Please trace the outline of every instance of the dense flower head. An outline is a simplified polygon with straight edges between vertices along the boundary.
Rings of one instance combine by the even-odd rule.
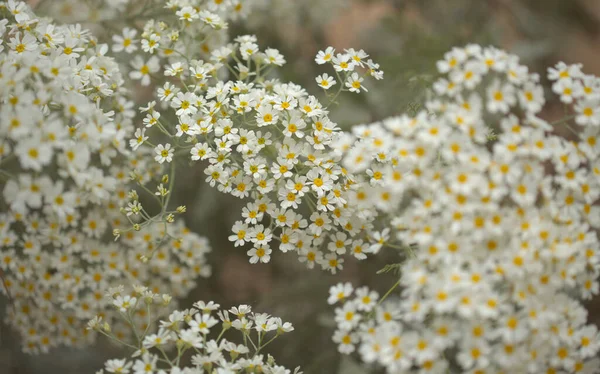
[[[152,149],[156,162],[167,167],[174,167],[176,156],[187,153],[191,161],[205,161],[206,182],[220,191],[248,201],[242,213],[243,219],[235,223],[230,239],[235,246],[252,245],[248,253],[251,263],[268,262],[274,245],[283,252],[294,251],[311,269],[316,264],[334,273],[343,267],[343,254],[352,253],[361,260],[379,243],[373,242],[369,222],[373,215],[370,207],[363,212],[353,206],[352,180],[340,165],[341,157],[330,149],[331,142],[339,136],[339,127],[327,117],[328,110],[301,86],[270,79],[270,72],[285,63],[285,58],[274,48],[260,49],[255,35],[242,35],[214,50],[204,59],[195,59],[184,50],[170,55],[161,75],[157,56],[139,57],[141,62],[154,60],[153,67],[146,63],[145,74],[139,75],[133,70],[131,78],[142,80],[142,84],[150,84],[152,75],[157,75],[156,100],[141,109],[145,116],[143,129],[138,129],[130,144],[133,149]],[[365,90],[363,83],[366,76],[381,79],[383,74],[365,52],[351,49],[336,54],[332,48],[327,48],[332,57],[322,61],[331,64],[340,83],[337,92],[329,97],[333,102],[342,91],[360,92]],[[187,25],[197,23],[206,28],[207,20],[196,19],[195,12],[175,7],[175,12],[186,17],[185,28],[178,33],[177,40],[196,36],[195,30]],[[150,35],[160,26],[163,35],[180,24],[180,19],[146,24],[144,35]],[[155,133],[155,137],[146,137],[146,128]],[[176,42],[166,46],[178,52]]]
[[[105,368],[97,373],[145,374],[149,372],[170,373],[213,373],[228,374],[241,373],[292,374],[291,370],[276,364],[274,357],[260,352],[278,337],[294,330],[292,324],[265,313],[255,313],[249,305],[242,305],[223,310],[218,303],[199,301],[194,303],[192,308],[173,311],[166,319],[158,321],[142,315],[138,315],[140,311],[155,314],[154,310],[163,308],[171,303],[171,297],[166,294],[159,295],[142,286],[136,286],[131,294],[123,295],[124,287],[120,286],[107,293],[107,298],[120,313],[122,321],[131,329],[135,330],[135,341],[129,342],[125,341],[114,333],[114,327],[104,321],[101,316],[96,316],[88,322],[88,330],[93,330],[109,337],[115,342],[134,350],[129,358],[108,360],[105,364]],[[191,364],[184,364],[182,358],[191,355]],[[227,339],[236,335],[240,336],[239,343]],[[157,321],[159,326],[149,326],[146,321]],[[298,367],[292,373],[301,374]],[[217,331],[221,331],[216,338],[212,335]],[[143,321],[141,327],[136,320]]]
[[[205,239],[188,231],[180,222],[167,226],[167,212],[137,230],[123,231],[123,240],[117,243],[112,242],[111,231],[128,227],[146,211],[132,207],[126,216],[119,208],[131,199],[132,192],[128,191],[131,170],[138,168],[145,171],[137,181],[147,181],[159,172],[148,155],[131,153],[127,147],[127,139],[133,131],[134,106],[123,86],[124,80],[114,59],[107,56],[108,46],[99,43],[79,25],[61,26],[35,16],[23,2],[11,1],[0,3],[0,52],[0,176],[1,180],[0,247],[0,267],[3,283],[0,290],[10,301],[6,311],[7,321],[21,333],[24,349],[29,352],[44,352],[56,345],[82,345],[92,341],[94,337],[84,332],[85,322],[98,311],[106,311],[108,306],[102,295],[106,288],[127,279],[143,281],[156,290],[170,288],[182,296],[193,287],[195,275],[207,276],[210,270],[205,264],[204,257],[209,248]],[[116,316],[107,312],[105,318],[109,320]]]
[[[149,8],[157,10],[158,18],[149,18],[142,29],[136,29],[126,25],[122,30],[122,35],[112,35],[112,48],[115,53],[128,56],[129,79],[140,81],[145,87],[151,83],[151,77],[162,82],[167,77],[179,77],[183,70],[183,63],[189,68],[200,85],[205,84],[209,76],[208,65],[204,65],[202,60],[208,60],[212,53],[225,47],[229,39],[228,30],[228,22],[237,20],[246,16],[253,3],[248,1],[178,0],[179,1],[158,2],[149,4]],[[132,16],[137,19],[145,19],[147,11],[141,10],[142,16]],[[140,5],[130,4],[133,9],[145,8]],[[113,21],[118,23],[119,17]]]
[[[449,51],[437,65],[442,76],[434,83],[432,93],[423,110],[412,117],[404,115],[373,124],[353,128],[353,133],[335,145],[345,153],[343,166],[369,184],[364,190],[363,204],[376,206],[382,214],[374,224],[390,229],[385,246],[404,250],[400,282],[401,298],[390,307],[396,316],[389,321],[375,321],[371,318],[339,319],[335,341],[341,341],[340,349],[348,352],[357,344],[364,360],[384,365],[390,372],[405,372],[417,366],[421,372],[443,373],[451,364],[469,373],[490,373],[595,372],[599,363],[587,361],[597,354],[599,337],[596,327],[586,324],[587,311],[580,301],[598,293],[598,241],[596,230],[600,224],[597,202],[600,193],[598,161],[598,101],[599,79],[583,73],[580,65],[558,64],[547,71],[554,90],[568,106],[568,117],[552,124],[538,117],[545,100],[538,76],[519,63],[519,58],[495,48],[470,45]],[[359,298],[343,305],[343,312],[356,314]],[[571,131],[566,137],[560,127]]]

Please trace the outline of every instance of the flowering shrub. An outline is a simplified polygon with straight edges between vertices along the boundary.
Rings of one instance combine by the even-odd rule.
[[[123,86],[123,78],[114,60],[106,55],[108,49],[79,26],[57,26],[48,20],[36,18],[23,2],[10,1],[0,6],[3,18],[0,22],[0,110],[2,117],[0,128],[0,175],[3,180],[0,221],[0,265],[3,281],[2,293],[10,299],[6,312],[8,322],[21,333],[25,352],[44,352],[56,345],[80,345],[90,343],[94,338],[84,330],[86,321],[108,305],[102,296],[108,286],[126,279],[142,281],[156,290],[168,288],[177,295],[184,295],[194,286],[193,277],[210,275],[203,256],[210,249],[206,240],[187,230],[179,223],[171,225],[173,212],[167,211],[165,203],[160,214],[154,217],[133,207],[129,211],[121,213],[119,207],[130,199],[136,200],[137,192],[128,190],[130,170],[136,167],[146,172],[134,174],[138,182],[147,182],[160,171],[147,162],[149,158],[128,152],[126,139],[132,131],[135,112]],[[136,214],[148,217],[147,225],[128,229]],[[111,229],[123,227],[124,241],[112,243]],[[169,191],[163,187],[163,201]],[[110,321],[115,316],[106,314],[105,318]]]
[[[0,2],[0,175],[2,182],[0,225],[0,290],[9,299],[5,320],[21,334],[25,352],[46,352],[56,345],[79,346],[94,342],[95,331],[132,350],[130,357],[106,361],[106,373],[292,373],[263,352],[279,335],[293,330],[292,325],[243,305],[226,311],[213,302],[197,302],[192,309],[176,311],[170,297],[184,297],[195,285],[196,276],[210,276],[207,240],[189,231],[177,217],[187,211],[186,206],[171,207],[175,183],[186,164],[202,164],[206,184],[245,203],[227,239],[236,247],[244,247],[250,263],[269,263],[274,250],[295,253],[306,266],[339,273],[348,254],[361,261],[382,251],[393,252],[399,259],[382,270],[400,272],[397,282],[382,296],[370,288],[341,283],[331,288],[328,303],[336,304],[334,341],[342,354],[356,354],[366,363],[393,373],[518,373],[599,372],[600,336],[582,303],[598,293],[599,166],[600,78],[582,73],[582,66],[558,63],[546,75],[566,114],[552,123],[540,117],[546,100],[540,77],[521,65],[517,57],[495,48],[475,45],[451,49],[437,65],[439,74],[421,111],[342,131],[328,116],[342,93],[366,93],[369,78],[382,79],[384,74],[363,50],[326,48],[317,54],[314,62],[330,69],[315,78],[327,105],[302,86],[277,79],[277,71],[287,60],[275,48],[262,48],[254,35],[228,35],[229,23],[246,17],[250,8],[264,6],[262,2],[182,0],[140,2],[103,0],[98,14],[82,14],[87,21],[119,31],[110,35],[111,50],[79,25],[61,26],[35,16],[22,1]],[[135,111],[138,93],[152,95],[151,101]],[[239,344],[224,339],[230,328],[241,332]],[[122,283],[142,284],[126,295]]]
[[[145,127],[138,129],[130,143],[133,149],[152,147],[158,164],[172,164],[177,154],[187,153],[192,161],[208,161],[206,182],[224,192],[242,199],[250,199],[242,213],[243,221],[236,222],[230,240],[238,247],[250,242],[253,248],[247,251],[251,262],[269,262],[274,240],[282,252],[295,251],[310,269],[316,264],[334,273],[343,267],[343,259],[338,257],[349,252],[362,259],[379,244],[370,240],[369,222],[372,217],[367,210],[362,212],[354,208],[350,179],[339,165],[339,156],[330,152],[329,144],[338,136],[339,129],[327,116],[327,108],[300,86],[268,79],[271,70],[286,63],[284,58],[276,49],[268,48],[261,52],[254,36],[238,36],[233,44],[224,45],[210,53],[210,62],[193,59],[194,55],[178,49],[177,40],[196,37],[196,29],[224,28],[217,15],[203,16],[190,6],[175,10],[178,20],[160,23],[163,36],[181,24],[185,28],[170,42],[157,41],[156,47],[173,50],[163,74],[170,78],[156,93],[161,105],[153,101],[143,108]],[[332,64],[339,83],[327,73],[317,77],[317,83],[326,90],[338,84],[337,93],[330,96],[332,103],[342,91],[360,92],[366,90],[363,84],[365,74],[381,80],[383,74],[365,52],[352,50],[336,54],[332,47],[317,55],[317,64]],[[142,65],[130,73],[131,79],[141,79],[141,84],[150,84],[150,76],[160,71],[158,59],[155,55],[147,59],[136,56]],[[153,40],[155,22],[148,22],[143,36]],[[146,128],[158,129],[157,142],[146,134]],[[146,53],[154,53],[154,48],[145,48]],[[223,76],[235,78],[224,81]]]
[[[516,57],[497,49],[471,45],[449,51],[437,66],[442,76],[434,83],[433,92],[424,109],[413,117],[401,116],[353,129],[353,135],[336,146],[345,153],[343,165],[369,183],[362,196],[362,204],[376,206],[383,214],[378,222],[391,231],[384,246],[400,249],[403,262],[395,266],[400,272],[400,300],[375,304],[378,295],[361,287],[351,301],[352,286],[341,284],[331,289],[330,303],[346,301],[336,312],[338,330],[333,337],[342,353],[349,353],[357,348],[363,360],[385,366],[388,372],[407,372],[416,367],[422,372],[440,373],[452,368],[471,373],[509,372],[514,373],[597,372],[600,336],[595,326],[586,324],[587,311],[580,301],[598,293],[598,240],[599,210],[595,203],[599,196],[598,144],[600,79],[583,73],[580,65],[556,64],[547,75],[569,114],[552,124],[538,117],[545,99],[538,75],[529,73]],[[556,131],[563,126],[573,132],[568,139]]]
[[[172,298],[167,294],[157,295],[145,287],[135,287],[131,295],[123,295],[124,286],[110,290],[106,295],[127,325],[133,329],[136,341],[131,344],[123,341],[113,334],[111,325],[102,321],[101,317],[96,317],[89,322],[88,327],[133,350],[131,359],[111,359],[104,364],[107,373],[151,373],[155,372],[175,374],[186,373],[213,373],[224,374],[242,372],[250,373],[289,374],[293,372],[276,364],[272,356],[259,353],[281,335],[295,330],[290,323],[264,313],[253,313],[249,305],[241,305],[228,310],[220,309],[220,305],[213,302],[198,301],[189,309],[172,311],[167,320],[161,320],[158,332],[150,334],[151,318],[151,311],[157,307],[167,306]],[[231,329],[238,331],[242,336],[243,344],[237,344],[224,338],[224,334]],[[145,325],[137,328],[135,320],[139,311],[145,311],[147,317]],[[221,322],[220,332],[214,340],[208,337],[219,321],[214,315],[215,310]],[[187,367],[180,363],[181,359],[191,353],[191,366]],[[292,373],[301,374],[299,367]]]

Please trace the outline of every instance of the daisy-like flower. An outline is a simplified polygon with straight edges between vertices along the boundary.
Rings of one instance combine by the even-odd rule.
[[[345,283],[339,283],[329,289],[329,293],[328,304],[332,305],[338,302],[346,300],[352,294],[353,290],[351,283],[347,282]]]
[[[317,64],[322,65],[329,62],[334,58],[335,54],[335,50],[334,48],[330,46],[331,47],[327,47],[325,51],[319,51],[316,56],[315,61]]]
[[[110,373],[127,374],[131,373],[131,366],[134,364],[131,362],[129,362],[125,359],[112,359],[105,362],[105,370]]]
[[[497,80],[489,87],[487,92],[488,96],[487,107],[490,112],[493,113],[497,112],[506,113],[509,111],[510,107],[514,105],[516,101],[514,93],[514,87],[510,85],[506,84],[502,85],[500,81]]]
[[[260,127],[271,125],[277,123],[279,117],[277,113],[274,108],[269,105],[265,105],[260,107],[257,111],[256,117],[257,125]]]
[[[268,263],[270,260],[270,255],[273,251],[268,247],[270,246],[260,245],[260,246],[250,249],[247,253],[248,256],[250,256],[249,262],[253,264],[255,264],[259,262],[264,263]]]
[[[153,33],[146,38],[142,39],[141,43],[141,47],[144,52],[150,53],[154,53],[154,52],[160,45],[160,36],[156,34]]]
[[[130,78],[136,80],[140,80],[142,85],[145,86],[149,85],[151,79],[150,75],[158,72],[160,69],[158,57],[154,56],[150,57],[146,63],[141,56],[136,56],[131,63],[133,70],[129,74]]]
[[[138,40],[134,39],[137,34],[137,30],[131,28],[125,27],[122,32],[122,35],[113,35],[112,39],[114,43],[112,47],[113,51],[117,53],[123,51],[127,53],[131,53],[135,52],[138,48],[137,44]]]
[[[306,128],[306,124],[304,120],[300,117],[296,116],[292,116],[288,121],[284,121],[283,124],[284,128],[283,133],[286,137],[292,137],[303,138],[304,134],[303,129]]]
[[[346,72],[354,70],[355,64],[355,62],[351,59],[349,55],[345,54],[337,54],[332,60],[334,68],[337,72]]]
[[[179,18],[180,20],[188,22],[192,22],[192,21],[200,18],[198,11],[194,8],[190,6],[185,6],[176,12],[176,14]]]
[[[560,95],[560,100],[565,104],[572,104],[575,98],[576,93],[581,90],[581,82],[567,78],[556,81],[553,85],[552,89],[556,94]]]
[[[205,10],[201,10],[199,14],[201,20],[213,28],[223,28],[225,25],[223,21],[220,16],[216,14]]]
[[[264,53],[265,55],[265,61],[269,64],[271,64],[277,66],[282,66],[286,63],[285,59],[281,53],[276,49],[271,48],[267,48]]]
[[[193,306],[197,309],[205,313],[209,313],[211,312],[219,309],[220,305],[212,301],[207,302],[201,301],[194,302]]]
[[[338,343],[338,351],[343,354],[350,354],[355,351],[355,347],[359,340],[358,334],[354,333],[350,331],[341,330],[337,330],[334,334],[332,338],[335,343]]]
[[[155,159],[158,163],[163,164],[161,163],[168,162],[168,163],[172,161],[174,153],[174,150],[169,143],[164,144],[166,145],[159,144],[155,149]]]
[[[538,85],[531,83],[526,83],[523,88],[518,94],[520,104],[522,108],[532,113],[537,113],[541,110],[543,105],[545,101],[543,88]]]
[[[187,115],[192,115],[197,113],[198,109],[195,105],[198,99],[198,98],[194,93],[190,92],[179,92],[171,101],[171,107],[177,109],[176,115],[180,116]]]
[[[584,100],[576,103],[575,109],[578,114],[575,119],[576,123],[583,126],[589,125],[596,126],[600,126],[600,100]]]
[[[315,79],[318,85],[322,88],[326,90],[327,90],[333,86],[337,83],[333,77],[328,75],[329,74],[325,73],[324,74],[317,76]]]
[[[270,229],[266,228],[262,225],[258,225],[253,227],[250,233],[251,237],[251,241],[257,246],[266,246],[272,239],[272,233]]]
[[[342,270],[343,268],[344,259],[339,257],[338,256],[338,255],[334,253],[330,253],[326,255],[325,255],[321,261],[321,265],[323,269],[329,270],[332,274],[336,274],[338,270]]]
[[[171,341],[171,335],[168,330],[160,329],[157,334],[151,334],[146,336],[143,341],[143,346],[148,349],[153,347],[165,345]]]
[[[352,74],[347,80],[345,84],[346,87],[348,87],[350,92],[360,93],[362,88],[366,93],[367,89],[361,84],[365,80],[356,73],[352,73]]]
[[[250,240],[250,236],[248,226],[241,221],[237,221],[232,228],[234,235],[229,236],[229,241],[233,241],[235,247],[242,246],[248,241]]]
[[[119,309],[122,313],[126,313],[132,308],[133,308],[136,303],[137,299],[128,295],[124,296],[117,296],[117,298],[113,301],[113,305]]]
[[[149,137],[145,135],[145,129],[139,128],[135,131],[134,138],[129,141],[130,148],[131,147],[134,151],[146,141]]]
[[[207,334],[210,332],[210,328],[217,324],[218,320],[209,314],[203,313],[197,313],[194,317],[188,324],[193,331],[198,332],[202,334]]]

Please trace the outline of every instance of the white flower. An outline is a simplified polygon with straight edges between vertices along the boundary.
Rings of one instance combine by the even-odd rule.
[[[374,291],[370,291],[367,287],[361,287],[357,289],[355,294],[356,298],[357,309],[361,311],[369,312],[374,308],[379,298],[378,293]]]
[[[352,294],[353,290],[352,285],[348,282],[344,283],[338,283],[337,285],[333,286],[329,289],[329,293],[328,304],[332,305],[340,301],[344,301],[348,299],[348,297]]]
[[[272,251],[268,246],[262,245],[257,246],[259,247],[255,247],[251,249],[247,252],[247,255],[250,256],[249,262],[253,264],[260,262],[263,263],[268,263],[270,260],[270,255]]]
[[[280,53],[278,50],[271,48],[267,48],[265,51],[265,59],[268,64],[272,64],[278,66],[283,66],[286,62],[284,58]]]
[[[156,155],[154,159],[161,164],[165,162],[171,162],[174,154],[174,150],[168,142],[164,146],[160,144],[156,147],[154,151],[155,151]]]
[[[360,93],[362,88],[366,93],[367,89],[361,84],[365,80],[356,73],[352,73],[352,74],[347,80],[345,84],[346,87],[348,87],[350,92]]]
[[[197,113],[198,109],[195,105],[198,99],[198,98],[194,93],[190,92],[182,93],[184,92],[179,92],[171,101],[171,107],[177,109],[176,114],[177,116],[188,115],[192,115]]]
[[[226,25],[223,21],[217,14],[205,10],[201,10],[199,14],[201,20],[213,28],[222,28],[226,26]]]
[[[333,86],[337,83],[334,78],[325,73],[316,77],[315,79],[318,85],[324,89],[327,90]]]
[[[234,225],[232,229],[234,235],[229,236],[229,240],[234,242],[234,247],[243,246],[247,240],[248,242],[250,238],[248,226],[240,221],[237,221]]]
[[[334,48],[330,46],[331,47],[327,47],[325,51],[319,51],[315,59],[315,62],[320,65],[324,64],[331,61],[334,58],[335,50]]]
[[[350,354],[355,351],[355,346],[358,342],[358,335],[350,331],[344,330],[337,330],[333,335],[333,341],[338,344],[338,351],[343,354]]]
[[[520,104],[523,109],[532,113],[538,113],[542,108],[545,102],[544,97],[544,92],[542,87],[538,85],[531,83],[527,83],[518,93]]]
[[[168,343],[172,340],[170,333],[166,330],[160,328],[158,334],[151,334],[146,336],[143,341],[143,346],[146,348],[151,348],[157,346],[161,346]]]
[[[335,253],[330,253],[326,255],[325,255],[321,261],[321,265],[323,269],[329,270],[332,274],[336,274],[337,270],[342,270],[343,268],[344,259],[343,258],[339,258]]]
[[[153,33],[146,38],[142,39],[141,46],[142,44],[142,50],[145,52],[150,53],[154,53],[155,49],[159,47],[160,45],[160,36],[158,35]]]
[[[130,373],[130,369],[133,364],[132,362],[129,362],[125,359],[113,359],[105,362],[105,370],[110,373],[126,374]]]
[[[356,304],[350,302],[346,302],[341,308],[335,308],[335,320],[338,325],[340,329],[349,330],[353,329],[360,321],[362,317],[356,308]]]
[[[125,27],[123,30],[122,35],[113,35],[112,39],[114,43],[112,47],[114,52],[118,52],[125,51],[126,53],[130,53],[134,52],[138,49],[137,44],[138,40],[134,39],[137,34],[137,30],[131,28]]]
[[[492,113],[500,112],[502,113],[506,113],[509,111],[510,107],[514,105],[516,101],[514,91],[514,86],[507,84],[502,85],[502,84],[498,79],[492,83],[488,89],[487,94],[488,98],[487,105],[487,109]]]
[[[27,6],[25,2],[14,0],[8,0],[7,4],[6,4],[9,11],[14,16],[17,23],[22,23],[28,21],[30,17],[27,11]]]
[[[126,313],[132,308],[133,308],[136,303],[137,299],[128,295],[124,296],[117,296],[115,300],[113,301],[113,305],[117,307],[122,313]]]
[[[301,117],[293,115],[288,121],[284,121],[283,124],[284,127],[283,134],[288,137],[294,137],[300,138],[304,137],[304,133],[302,130],[306,127],[306,123]]]
[[[215,152],[211,149],[209,145],[206,143],[198,142],[190,151],[192,161],[193,160],[204,160],[215,156]]]
[[[452,70],[456,70],[461,67],[461,64],[467,59],[467,55],[462,48],[454,48],[449,52],[445,53],[444,60],[438,61],[437,64],[438,71],[441,73],[447,73]]]
[[[185,21],[190,22],[196,19],[197,19],[201,18],[196,9],[190,6],[185,6],[176,12],[176,14],[179,18],[181,20]]]
[[[192,331],[201,333],[202,334],[207,334],[210,332],[210,328],[217,324],[218,320],[209,314],[202,313],[198,313],[193,317],[195,318],[188,323]]]
[[[155,371],[157,364],[158,358],[159,357],[149,353],[144,353],[141,360],[139,359],[135,361],[133,368],[133,374],[143,374],[152,373]]]
[[[160,68],[159,63],[158,57],[152,55],[146,63],[141,56],[136,56],[130,65],[135,69],[129,73],[130,78],[136,80],[141,80],[141,84],[145,86],[150,85],[150,75],[158,72]]]
[[[579,125],[585,126],[587,125],[600,126],[600,101],[596,100],[592,101],[585,100],[579,102],[575,105],[575,109],[578,114],[575,119],[576,123]]]
[[[355,63],[350,57],[348,54],[337,54],[332,60],[334,68],[337,72],[345,72],[354,70],[355,64]]]
[[[37,136],[33,135],[33,136],[18,143],[15,149],[15,152],[23,168],[30,169],[37,171],[41,171],[43,166],[48,165],[52,160],[53,151],[50,145],[44,142]]]
[[[145,135],[145,129],[138,128],[134,134],[135,138],[130,140],[129,143],[130,147],[135,151],[140,146],[150,137],[146,136]]]
[[[552,87],[553,92],[560,95],[560,100],[565,104],[571,104],[574,100],[574,96],[577,92],[581,90],[581,85],[579,81],[575,81],[569,78],[565,79],[562,79],[554,83]]]

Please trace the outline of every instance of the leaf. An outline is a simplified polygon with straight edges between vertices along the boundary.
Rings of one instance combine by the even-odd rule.
[[[395,271],[397,275],[398,274],[400,273],[401,265],[403,264],[399,263],[396,263],[392,264],[388,264],[386,265],[381,269],[377,271],[377,274],[390,273],[388,272]]]

